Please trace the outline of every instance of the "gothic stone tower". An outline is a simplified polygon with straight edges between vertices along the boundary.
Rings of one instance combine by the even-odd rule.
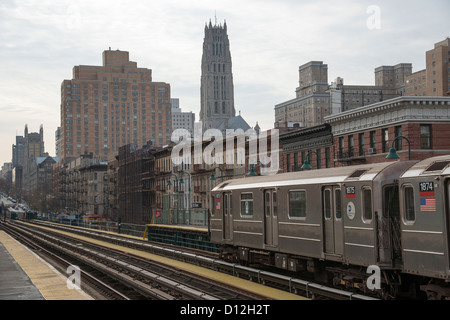
[[[227,26],[225,21],[223,26],[217,24],[213,26],[210,20],[209,25],[205,25],[205,35],[203,45],[203,51],[201,68],[202,72],[201,77],[201,102],[200,119],[203,124],[203,131],[212,128],[216,128],[225,121],[225,126],[227,126],[227,120],[235,116],[234,97],[234,91],[232,71],[232,65],[229,41],[227,33]]]

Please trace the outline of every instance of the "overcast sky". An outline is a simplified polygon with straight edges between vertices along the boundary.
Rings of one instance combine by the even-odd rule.
[[[11,151],[16,135],[23,135],[26,123],[30,132],[38,132],[41,124],[44,128],[45,150],[55,156],[55,130],[60,124],[60,85],[64,79],[72,79],[72,68],[77,65],[102,65],[102,51],[109,48],[129,51],[131,60],[137,62],[138,66],[153,69],[153,80],[170,83],[172,98],[179,98],[182,111],[193,111],[199,120],[201,60],[205,23],[227,21],[233,66],[235,107],[252,127],[258,122],[263,130],[272,129],[274,121],[274,105],[295,98],[295,89],[298,85],[298,67],[314,59],[328,64],[328,83],[339,76],[344,78],[344,84],[374,84],[374,68],[383,65],[394,65],[401,62],[412,63],[414,72],[425,68],[425,52],[433,48],[434,44],[450,36],[450,4],[449,0],[411,1],[289,0],[165,0],[161,1],[139,0],[127,1],[83,0],[0,0],[0,166],[12,159]]]

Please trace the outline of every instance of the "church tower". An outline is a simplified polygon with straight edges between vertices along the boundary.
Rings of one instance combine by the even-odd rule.
[[[234,89],[232,71],[232,64],[229,41],[227,33],[227,26],[225,21],[223,26],[217,23],[213,26],[210,20],[209,25],[205,25],[205,31],[201,69],[201,102],[200,119],[203,124],[203,131],[221,126],[227,127],[229,119],[235,117],[234,96]]]

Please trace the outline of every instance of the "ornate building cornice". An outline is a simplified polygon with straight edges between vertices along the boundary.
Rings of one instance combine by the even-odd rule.
[[[450,120],[450,97],[417,97],[400,97],[351,110],[349,111],[325,117],[325,122],[331,125],[333,135],[341,135],[357,131],[365,130],[390,125],[407,121],[412,122],[437,122]]]

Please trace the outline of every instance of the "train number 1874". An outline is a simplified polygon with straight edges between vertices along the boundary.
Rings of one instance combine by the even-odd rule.
[[[434,186],[433,182],[420,182],[419,184],[420,192],[434,191]]]

